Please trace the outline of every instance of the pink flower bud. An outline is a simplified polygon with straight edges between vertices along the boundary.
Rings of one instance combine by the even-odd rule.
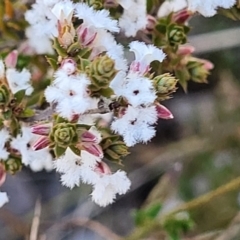
[[[94,134],[88,131],[85,131],[81,136],[81,141],[84,142],[96,142],[97,138]]]
[[[36,151],[39,150],[40,150],[49,146],[50,142],[48,138],[49,137],[43,136],[41,137],[36,141],[32,147],[32,149]]]
[[[214,68],[214,64],[211,62],[205,59],[200,59],[203,64],[204,64],[204,68],[207,70],[212,70]]]
[[[6,178],[6,172],[3,164],[0,164],[0,186],[5,182]]]
[[[164,106],[158,103],[157,102],[156,107],[157,113],[159,118],[166,119],[172,119],[174,118],[171,112]]]
[[[73,74],[76,70],[77,69],[77,65],[75,61],[71,58],[68,58],[64,59],[61,63],[61,69],[63,70],[69,75]]]
[[[16,50],[14,50],[8,54],[5,59],[5,63],[7,68],[15,68],[17,63],[18,55],[18,51]]]
[[[118,2],[115,0],[104,0],[104,7],[107,8],[114,8],[118,6]]]
[[[77,29],[77,33],[78,39],[81,45],[85,47],[89,46],[95,39],[97,34],[97,33],[94,27],[87,27],[83,25],[85,24],[81,24]]]
[[[177,53],[178,55],[182,55],[183,56],[192,54],[195,50],[195,48],[193,46],[189,45],[182,45],[178,47]]]
[[[101,161],[102,162],[98,162],[94,170],[95,172],[101,174],[99,175],[105,174],[103,175],[108,175],[112,174],[112,173],[108,165],[105,163]]]
[[[179,24],[185,24],[193,15],[193,13],[185,8],[179,11],[174,13],[173,16],[173,21]]]
[[[152,17],[154,16],[148,15],[147,16],[147,22],[146,29],[148,33],[151,33],[154,29],[157,22],[156,18]]]
[[[98,144],[90,142],[82,142],[81,144],[84,150],[95,156],[102,158],[103,158],[104,155],[102,149]]]
[[[32,133],[39,135],[48,136],[50,132],[51,128],[51,124],[40,124],[32,126],[33,127],[31,129]]]

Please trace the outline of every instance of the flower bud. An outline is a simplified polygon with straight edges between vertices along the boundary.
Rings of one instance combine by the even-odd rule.
[[[172,20],[173,18],[173,21],[179,24],[185,24],[193,15],[193,13],[192,12],[185,8],[177,12],[173,13]]]
[[[49,146],[50,142],[49,138],[45,136],[41,136],[34,144],[32,147],[33,151],[34,149],[35,151],[40,150]]]
[[[74,73],[75,73],[76,69],[77,69],[77,65],[75,61],[71,58],[68,58],[64,59],[61,63],[61,69],[65,71],[68,75],[70,75]]]
[[[6,178],[6,171],[4,166],[1,162],[0,165],[0,186],[5,182]]]
[[[50,135],[50,139],[53,144],[59,146],[66,148],[66,147],[75,143],[77,143],[78,139],[76,124],[66,123],[58,123],[53,127],[51,132]]]
[[[186,35],[184,31],[184,27],[176,24],[170,24],[167,29],[167,37],[170,45],[173,46],[174,46],[186,43]]]
[[[156,18],[150,15],[147,15],[147,22],[146,29],[147,33],[151,33],[154,29],[157,22]]]
[[[115,69],[115,65],[114,60],[113,60],[109,57],[107,55],[103,55],[105,56],[96,57],[86,69],[87,73],[89,76],[95,88],[98,90],[102,88],[106,88],[108,87],[110,82],[115,76],[117,72]]]
[[[96,29],[93,27],[87,27],[83,25],[85,24],[81,24],[77,29],[77,32],[78,40],[83,47],[86,47],[90,45],[95,39],[97,35]]]
[[[175,77],[168,73],[167,73],[160,75],[156,77],[153,79],[155,88],[157,92],[157,93],[162,94],[168,94],[174,92],[176,89],[177,79]]]
[[[109,167],[106,163],[101,161],[102,162],[98,162],[94,170],[96,172],[100,174],[108,175],[112,174],[112,173]]]
[[[14,50],[8,54],[5,59],[5,64],[7,68],[15,68],[17,63],[18,55],[18,51],[16,50]]]
[[[179,46],[179,47],[177,51],[177,54],[180,55],[184,56],[192,54],[195,50],[195,48],[193,46],[189,45],[183,45]]]
[[[166,119],[172,119],[174,118],[171,112],[164,106],[158,103],[157,102],[156,107],[157,113],[159,118]]]
[[[0,106],[7,104],[10,100],[10,94],[9,90],[5,85],[1,85],[0,88]]]
[[[83,142],[82,141],[81,146],[83,149],[91,154],[100,158],[103,158],[104,154],[103,155],[103,151],[100,145],[97,144],[92,142]]]
[[[115,8],[119,5],[117,1],[118,0],[104,0],[104,8]]]
[[[31,130],[32,132],[33,133],[39,135],[48,136],[50,132],[51,128],[52,125],[49,123],[45,123],[47,124],[39,124],[32,126]]]
[[[194,82],[202,83],[206,83],[207,81],[207,77],[209,74],[209,69],[210,71],[213,67],[213,64],[210,62],[206,60],[195,58],[191,57],[187,64],[187,68],[190,74],[191,78]]]
[[[99,10],[103,8],[103,1],[105,0],[88,0],[88,5],[94,8],[95,10]]]
[[[11,174],[15,174],[16,172],[20,171],[22,167],[22,163],[20,158],[18,158],[10,157],[9,159],[4,162],[6,171],[7,171]]]
[[[74,41],[75,33],[76,35],[75,30],[72,23],[68,24],[65,20],[65,22],[62,22],[58,21],[58,40],[61,46],[64,46],[62,47],[66,48],[71,45]]]
[[[97,137],[92,133],[88,131],[85,131],[81,136],[81,141],[84,142],[95,142],[97,139]]]

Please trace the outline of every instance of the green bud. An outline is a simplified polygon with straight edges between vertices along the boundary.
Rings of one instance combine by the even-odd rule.
[[[155,88],[158,94],[169,94],[176,91],[176,85],[178,80],[175,77],[168,73],[167,73],[160,75],[156,77],[153,79]]]
[[[184,27],[176,24],[170,24],[167,29],[167,36],[170,46],[175,46],[186,43],[186,35]]]
[[[64,123],[59,123],[54,126],[50,134],[50,139],[54,144],[55,145],[65,148],[66,148],[71,145],[77,143],[78,139],[77,130],[76,124],[67,123],[63,122]]]
[[[21,159],[19,158],[10,157],[9,159],[3,162],[5,165],[5,167],[6,171],[10,173],[11,174],[15,174],[17,172],[21,170],[22,166]]]
[[[187,64],[187,68],[191,77],[192,81],[200,83],[207,83],[207,76],[210,74],[208,69],[206,68],[204,63],[200,61],[189,61]]]
[[[128,149],[128,148],[125,144],[125,143],[121,141],[117,141],[117,142],[112,143],[108,148],[104,150],[104,156],[108,159],[112,161],[120,161],[121,159],[129,154]]]
[[[88,0],[89,7],[90,6],[92,7],[96,10],[101,10],[103,7],[103,0]]]
[[[0,106],[6,105],[9,101],[10,99],[10,93],[8,88],[6,87],[8,86],[2,85],[0,87]]]
[[[93,88],[95,88],[95,90],[99,90],[102,88],[107,88],[112,79],[114,78],[117,72],[115,69],[115,65],[114,60],[113,60],[109,57],[106,54],[105,56],[101,56],[94,59],[90,65],[86,67],[87,74],[88,74],[92,82]]]

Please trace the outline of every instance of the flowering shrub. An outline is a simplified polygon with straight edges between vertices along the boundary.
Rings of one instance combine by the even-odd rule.
[[[121,164],[123,158],[131,152],[129,148],[139,143],[148,143],[156,134],[155,126],[159,118],[172,119],[174,115],[161,103],[171,97],[177,88],[177,81],[186,92],[189,79],[199,83],[207,83],[207,77],[213,66],[209,61],[193,57],[194,48],[186,43],[189,30],[188,20],[198,13],[207,17],[213,16],[220,7],[226,15],[228,8],[236,8],[234,0],[212,0],[206,1],[190,0],[156,1],[147,0],[90,0],[82,1],[60,0],[37,0],[23,12],[20,4],[14,4],[7,0],[0,2],[0,8],[5,9],[1,14],[0,31],[2,32],[0,70],[0,126],[0,186],[5,180],[6,173],[15,174],[23,165],[29,167],[34,171],[55,170],[61,174],[60,181],[69,188],[79,186],[81,182],[92,185],[92,200],[102,207],[112,203],[118,194],[125,194],[129,189],[131,184],[124,170],[111,171],[109,163]],[[0,207],[8,201],[7,193],[0,192]],[[132,52],[135,56],[133,62],[125,57],[127,52]],[[11,39],[12,45],[5,44]],[[25,34],[26,38],[21,38]]]

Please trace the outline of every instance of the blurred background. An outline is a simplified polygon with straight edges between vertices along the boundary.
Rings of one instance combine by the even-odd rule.
[[[59,175],[54,172],[44,172],[34,173],[26,169],[14,176],[9,175],[1,190],[8,193],[10,202],[0,209],[0,240],[16,240],[27,239],[33,221],[40,221],[39,230],[41,240],[74,240],[79,239],[90,240],[117,239],[116,235],[127,236],[135,228],[134,215],[137,209],[143,208],[154,202],[162,203],[162,213],[169,211],[184,202],[188,201],[219,187],[240,175],[240,32],[238,23],[221,16],[210,18],[196,17],[190,21],[191,31],[189,41],[196,49],[196,56],[210,60],[215,66],[209,78],[209,84],[200,84],[189,81],[188,94],[184,93],[180,87],[172,99],[163,103],[172,111],[175,118],[171,120],[160,120],[157,129],[157,135],[149,145],[139,145],[131,149],[131,153],[124,161],[124,170],[129,173],[132,184],[131,190],[109,207],[101,208],[91,202],[89,195],[91,189],[84,185],[70,190],[62,186],[59,182]],[[240,209],[240,185],[239,189],[220,196],[198,208],[191,210],[189,213],[194,223],[193,227],[186,239],[198,239],[191,237],[206,232],[215,232],[227,227]],[[154,232],[147,239],[164,239]],[[200,238],[206,240],[211,238]]]

